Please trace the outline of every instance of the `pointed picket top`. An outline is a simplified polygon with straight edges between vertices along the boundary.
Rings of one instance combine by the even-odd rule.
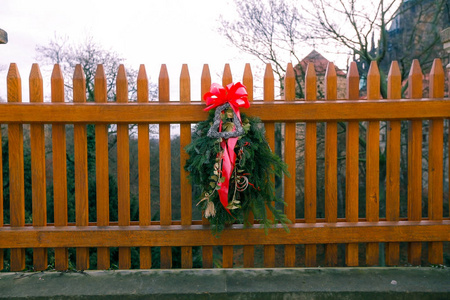
[[[408,94],[410,99],[417,99],[422,97],[422,90],[423,84],[422,82],[423,76],[419,61],[416,59],[414,59],[411,66],[409,75],[408,80]]]
[[[206,93],[210,90],[211,83],[211,79],[210,72],[208,64],[204,64],[201,76],[201,101],[204,101],[203,96]]]
[[[95,102],[102,103],[106,103],[107,101],[107,79],[105,74],[103,65],[98,63],[94,79],[94,92]]]
[[[347,85],[346,98],[349,100],[358,100],[359,98],[359,82],[360,78],[356,62],[352,61],[350,64],[347,76]]]
[[[32,66],[30,73],[29,80],[29,88],[30,102],[43,102],[43,81],[39,66],[37,63],[33,63]]]
[[[272,67],[270,63],[267,63],[266,65],[264,77],[264,101],[274,101],[274,94],[275,96],[274,89],[274,75]]]
[[[224,68],[222,80],[222,84],[224,87],[229,84],[233,82],[232,75],[230,67],[231,66],[227,63]]]
[[[169,78],[169,77],[166,64],[162,64],[161,67],[159,77],[159,101],[162,102],[169,102],[170,100]]]
[[[288,101],[292,101],[295,100],[295,72],[292,63],[288,63],[286,70],[285,79],[285,91],[284,100]]]
[[[8,71],[7,78],[7,101],[10,102],[22,102],[22,96],[21,79],[18,68],[16,63],[11,63]]]
[[[86,102],[86,80],[84,72],[82,67],[80,63],[75,66],[75,69],[73,77],[73,98],[74,102]]]
[[[116,80],[116,98],[118,103],[127,103],[128,101],[128,83],[127,74],[125,68],[123,64],[120,64],[119,67]]]
[[[248,99],[249,101],[253,101],[253,76],[250,64],[248,63],[246,63],[244,70],[243,76],[243,80],[242,82],[246,87],[248,95]]]
[[[337,98],[337,77],[336,70],[335,66],[333,62],[329,62],[327,66],[326,72],[325,75],[325,99],[328,100],[336,100]]]
[[[61,68],[59,64],[55,64],[53,68],[52,74],[51,77],[51,101],[54,102],[64,102],[64,80]]]
[[[180,76],[180,102],[190,102],[191,98],[190,85],[190,76],[187,64],[183,64]]]
[[[137,79],[137,102],[144,103],[148,102],[150,100],[149,99],[148,78],[144,64],[141,64],[139,68]]]
[[[401,99],[401,74],[399,66],[397,61],[392,61],[388,75],[388,88],[387,95],[388,99]]]
[[[309,62],[306,69],[305,76],[305,100],[316,100],[317,94],[317,78],[313,62]]]
[[[380,98],[380,74],[378,66],[376,61],[372,61],[369,68],[367,76],[367,99],[370,100],[379,100]]]
[[[429,94],[430,98],[443,98],[444,96],[444,85],[445,79],[443,66],[441,61],[439,58],[435,58],[437,59],[434,59],[432,67],[430,73],[430,79],[429,83],[430,89]]]

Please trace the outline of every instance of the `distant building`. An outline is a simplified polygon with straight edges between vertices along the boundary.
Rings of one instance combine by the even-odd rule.
[[[326,71],[329,61],[325,57],[315,50],[313,50],[296,65],[294,69],[296,76],[301,76],[303,79],[305,74],[308,63],[312,62],[314,65],[317,78],[317,85],[318,99],[323,99],[325,95],[325,87],[324,89]],[[337,67],[335,67],[337,76],[337,95],[338,99],[344,99],[346,96],[346,73]],[[301,87],[304,91],[304,81],[301,81]]]

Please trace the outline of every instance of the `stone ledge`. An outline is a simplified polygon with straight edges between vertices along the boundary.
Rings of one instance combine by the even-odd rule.
[[[207,269],[185,270],[131,270],[109,271],[12,273],[0,273],[0,299],[180,299],[351,299],[444,299],[450,296],[450,269],[424,268],[411,268],[305,268],[271,269]]]

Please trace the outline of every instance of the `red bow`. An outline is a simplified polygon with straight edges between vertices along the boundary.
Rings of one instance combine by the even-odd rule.
[[[218,84],[214,83],[212,84],[209,92],[205,93],[203,98],[206,102],[207,107],[203,110],[207,111],[222,105],[228,102],[241,122],[239,107],[247,108],[251,105],[248,100],[248,94],[245,86],[239,82],[235,84],[228,84],[225,88]],[[222,161],[222,176],[226,179],[222,182],[217,182],[220,187],[218,191],[221,204],[222,204],[227,212],[231,214],[228,208],[228,199],[229,183],[233,170],[235,166],[236,154],[234,151],[238,138],[234,137],[221,142],[221,146],[223,150]],[[222,121],[220,121],[219,131],[222,131]]]
[[[228,102],[236,113],[240,107],[247,108],[251,105],[248,100],[248,94],[245,86],[239,82],[235,84],[231,83],[224,87],[216,83],[212,84],[209,92],[205,93],[203,98],[206,102],[207,107],[203,110],[207,111],[215,108],[224,104]]]

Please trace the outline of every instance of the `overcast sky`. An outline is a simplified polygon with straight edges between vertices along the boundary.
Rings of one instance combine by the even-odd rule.
[[[106,49],[112,49],[126,59],[126,65],[138,69],[140,64],[144,64],[151,81],[156,82],[161,64],[167,63],[171,87],[171,98],[178,98],[178,82],[182,64],[187,63],[190,71],[192,99],[200,99],[200,76],[203,65],[208,62],[213,82],[219,82],[225,63],[230,63],[234,81],[241,81],[245,63],[250,62],[254,73],[261,72],[265,66],[248,55],[241,53],[229,44],[217,31],[217,21],[220,14],[232,19],[235,13],[232,0],[192,0],[188,1],[178,0],[150,1],[124,0],[80,0],[72,1],[50,0],[0,0],[0,28],[8,33],[9,42],[5,45],[0,45],[0,97],[6,100],[6,76],[8,65],[12,62],[17,62],[22,79],[24,101],[28,99],[28,87],[27,82],[32,63],[36,62],[36,45],[46,45],[55,35],[68,36],[71,42],[82,41],[86,36],[91,36]],[[50,89],[49,82],[49,74],[42,70],[44,79],[44,94],[48,97]],[[304,56],[313,49],[304,49]]]

